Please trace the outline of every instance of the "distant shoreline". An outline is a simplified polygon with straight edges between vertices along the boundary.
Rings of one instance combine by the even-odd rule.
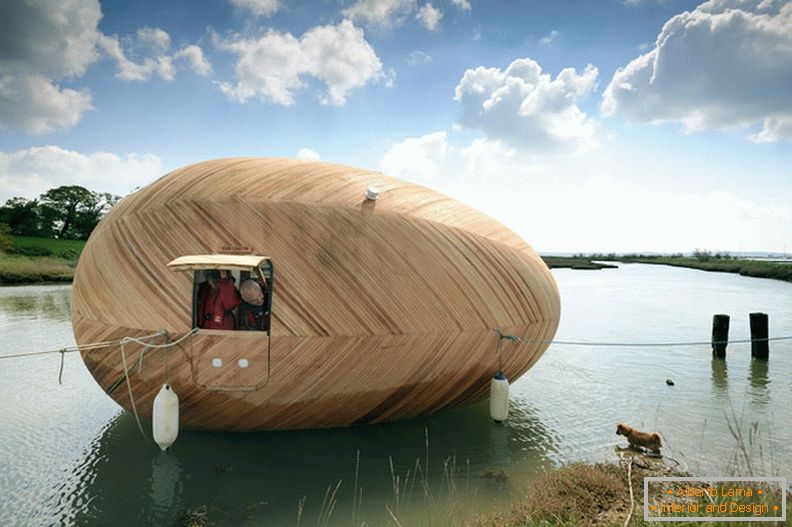
[[[569,257],[547,256],[541,256],[542,259],[550,269],[565,268],[576,270],[596,270],[612,268],[618,268],[617,265],[595,262],[586,257]]]
[[[558,268],[585,269],[602,269],[618,267],[601,262],[606,261],[629,263],[637,263],[688,268],[706,271],[731,273],[749,277],[764,278],[792,282],[792,263],[755,260],[747,260],[732,258],[711,258],[704,260],[695,257],[630,255],[621,256],[607,255],[592,255],[568,257],[545,256],[541,257],[551,269]]]
[[[78,259],[85,242],[72,240],[54,240],[35,238],[13,237],[17,253],[0,253],[0,286],[40,285],[47,284],[62,284],[72,282]],[[550,269],[597,270],[618,268],[615,262],[665,265],[709,271],[733,273],[751,277],[766,278],[792,282],[792,263],[739,259],[716,255],[705,259],[687,256],[676,256],[592,254],[572,256],[540,256]]]
[[[640,263],[697,269],[706,271],[732,273],[747,277],[764,278],[792,282],[792,263],[787,263],[770,261],[746,260],[731,258],[715,258],[704,260],[692,257],[644,256],[625,256],[617,260],[626,263]]]

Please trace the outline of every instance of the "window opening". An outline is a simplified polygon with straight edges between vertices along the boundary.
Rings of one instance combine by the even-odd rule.
[[[225,331],[260,331],[269,335],[272,303],[273,265],[269,258],[250,255],[199,255],[179,257],[167,265],[174,270],[193,270],[192,307],[192,328]]]

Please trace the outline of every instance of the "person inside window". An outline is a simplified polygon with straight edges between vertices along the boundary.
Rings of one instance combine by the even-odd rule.
[[[206,280],[199,285],[198,296],[198,327],[205,329],[235,330],[235,311],[241,302],[240,295],[233,282],[225,273],[218,270],[209,270],[206,274]]]
[[[264,291],[259,283],[252,279],[245,279],[240,286],[240,292],[242,299],[239,310],[239,322],[238,327],[242,330],[250,330],[269,331],[269,318]]]

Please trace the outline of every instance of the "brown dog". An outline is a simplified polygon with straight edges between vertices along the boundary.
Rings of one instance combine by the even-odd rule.
[[[657,433],[651,433],[638,431],[628,425],[623,423],[619,423],[616,430],[616,434],[626,436],[627,439],[631,448],[635,448],[642,447],[659,455],[662,444],[660,435]]]

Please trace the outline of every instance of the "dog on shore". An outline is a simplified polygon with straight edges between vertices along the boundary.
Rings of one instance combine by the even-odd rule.
[[[661,436],[657,433],[652,433],[639,431],[624,423],[619,423],[616,430],[616,434],[625,436],[629,442],[629,446],[634,449],[644,448],[653,452],[656,454],[660,454],[660,449],[662,446]]]

